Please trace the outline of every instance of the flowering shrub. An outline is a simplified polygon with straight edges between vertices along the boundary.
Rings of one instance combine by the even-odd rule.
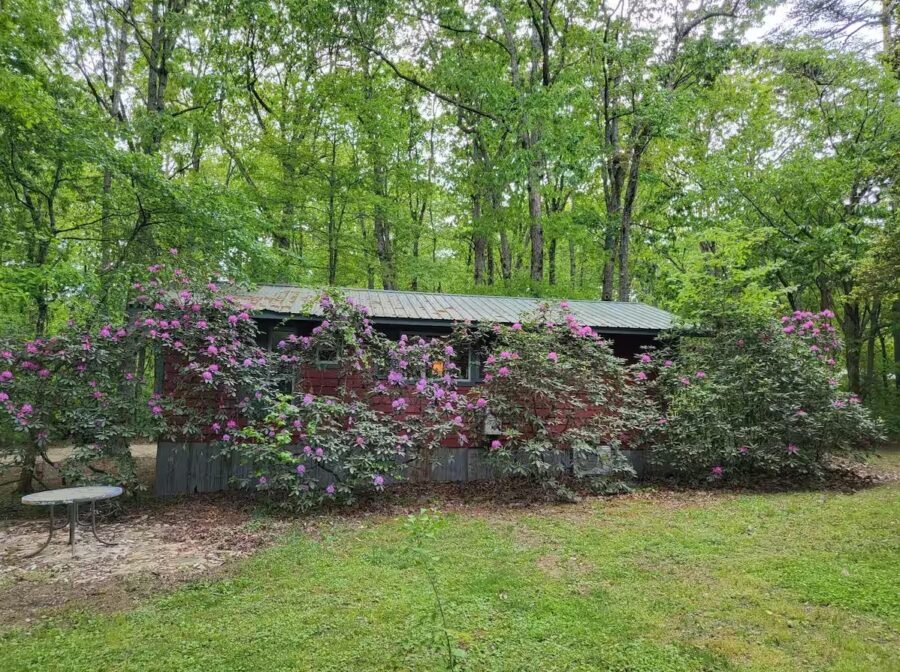
[[[255,346],[256,327],[246,310],[215,284],[195,284],[182,271],[156,264],[147,269],[148,281],[134,284],[133,309],[127,323],[82,327],[71,322],[58,336],[21,343],[6,343],[0,350],[0,425],[18,438],[8,449],[21,471],[19,491],[30,491],[38,458],[50,463],[45,449],[52,440],[71,442],[75,450],[59,467],[66,483],[101,482],[135,486],[130,444],[137,438],[161,436],[195,438],[271,396],[272,378],[265,353]],[[146,372],[155,360],[169,361],[173,367],[167,378],[172,384],[165,394],[149,393]],[[200,397],[205,403],[189,403]]]
[[[6,446],[20,470],[19,490],[28,492],[36,475],[36,461],[40,458],[50,463],[46,450],[51,440],[66,439],[74,444],[74,452],[64,465],[63,474],[68,481],[78,481],[90,476],[102,482],[134,482],[134,471],[129,448],[130,442],[136,436],[152,434],[160,428],[161,420],[139,403],[140,387],[144,382],[138,367],[139,340],[123,327],[113,328],[104,326],[93,333],[70,325],[65,333],[46,339],[38,339],[21,344],[7,343],[0,348],[0,421],[16,438]],[[87,467],[100,459],[108,463],[103,471]]]
[[[881,428],[855,396],[840,392],[834,372],[839,344],[829,311],[817,314],[799,313],[783,318],[781,323],[756,319],[725,320],[711,337],[681,336],[676,355],[672,348],[644,355],[641,367],[663,407],[654,425],[654,461],[666,470],[685,477],[714,479],[745,478],[756,476],[817,475],[830,455],[854,453],[869,448],[881,437]]]
[[[386,484],[404,477],[406,469],[420,453],[438,445],[452,433],[465,443],[463,416],[468,400],[456,390],[454,348],[440,339],[402,338],[394,343],[373,329],[365,307],[356,306],[349,300],[323,295],[317,303],[323,319],[308,335],[292,335],[276,345],[283,380],[295,378],[298,389],[295,395],[281,395],[261,417],[244,416],[245,426],[222,443],[227,453],[237,454],[253,471],[243,484],[262,490],[297,508],[305,509],[329,501],[349,501],[361,491],[382,490]],[[302,373],[316,370],[316,353],[325,350],[333,355],[336,380],[332,389],[313,395]]]
[[[565,484],[566,476],[587,477],[625,468],[627,464],[618,451],[635,436],[646,418],[640,381],[631,380],[625,363],[614,356],[608,344],[588,326],[581,325],[571,313],[563,314],[567,306],[564,302],[558,312],[547,307],[511,326],[494,325],[462,330],[456,338],[485,347],[484,382],[473,405],[473,414],[486,433],[483,440],[489,447],[489,458],[502,475],[525,476],[564,497],[572,496]]]

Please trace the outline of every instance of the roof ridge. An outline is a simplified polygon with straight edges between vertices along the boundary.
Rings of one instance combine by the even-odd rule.
[[[510,295],[482,294],[443,292],[432,292],[417,290],[397,290],[375,289],[356,287],[341,287],[321,285],[313,286],[290,283],[257,283],[255,288],[270,287],[282,287],[298,289],[320,290],[331,290],[343,291],[347,290],[373,292],[387,294],[427,295],[490,299],[520,299],[538,301],[580,303],[598,303],[608,305],[631,306],[644,306],[654,308],[658,310],[666,310],[651,304],[639,301],[634,302],[628,301],[607,301],[600,299],[571,299],[563,298]]]

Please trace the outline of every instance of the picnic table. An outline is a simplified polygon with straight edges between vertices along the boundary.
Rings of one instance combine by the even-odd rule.
[[[50,490],[26,495],[21,500],[24,505],[50,507],[50,522],[48,538],[44,544],[34,552],[24,557],[34,557],[43,551],[50,543],[56,528],[54,516],[54,510],[56,505],[66,505],[68,509],[67,522],[58,529],[64,529],[68,524],[69,530],[69,542],[74,557],[75,553],[75,531],[78,524],[78,510],[79,504],[90,503],[91,511],[90,529],[97,541],[104,545],[111,546],[116,544],[103,540],[98,536],[96,528],[96,502],[113,498],[120,496],[123,491],[121,487],[115,486],[88,486]]]

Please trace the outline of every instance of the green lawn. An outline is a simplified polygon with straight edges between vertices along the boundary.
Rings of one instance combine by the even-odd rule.
[[[450,514],[431,545],[443,557],[436,576],[454,646],[464,651],[458,670],[617,670],[626,671],[727,670],[900,670],[900,488],[896,482],[852,494],[822,492],[763,495],[667,495],[598,500],[571,506]],[[402,517],[325,521],[314,534],[293,534],[278,545],[244,562],[230,578],[191,585],[119,615],[70,614],[30,631],[17,630],[0,637],[0,670],[19,670],[229,670],[437,670],[447,668],[427,577],[410,560]]]

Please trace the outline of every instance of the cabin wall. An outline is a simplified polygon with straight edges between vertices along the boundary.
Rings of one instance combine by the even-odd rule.
[[[234,456],[227,458],[219,456],[215,443],[219,439],[208,427],[194,442],[162,441],[158,443],[155,494],[163,496],[225,490],[233,480],[249,475],[247,466],[240,464]],[[485,446],[462,446],[455,434],[444,439],[441,447],[423,456],[405,476],[410,481],[463,482],[491,479],[496,476],[485,458]],[[368,389],[360,375],[343,378],[339,369],[304,366],[298,377],[298,388],[295,393],[311,393],[317,395],[334,395],[342,383],[363,395]],[[275,348],[278,342],[290,334],[307,335],[316,323],[310,320],[295,320],[288,322],[260,321],[260,346]],[[629,334],[604,334],[612,343],[614,353],[623,359],[635,360],[644,348],[654,345],[653,336]],[[215,393],[201,386],[193,386],[178,393],[189,396],[189,404],[208,405],[220,403]],[[399,338],[401,333],[430,335],[450,334],[450,328],[419,328],[412,325],[408,327],[391,326],[383,329],[388,337]],[[178,369],[173,360],[163,362],[161,386],[166,393],[176,392],[175,378]],[[409,387],[407,415],[414,416],[421,412],[424,401]],[[622,451],[640,474],[646,468],[644,451]],[[587,469],[592,465],[575,465],[569,451],[560,451],[559,460],[569,468]],[[388,397],[374,399],[374,408],[388,413],[392,411]],[[599,408],[581,408],[576,413],[577,417],[587,418],[604,410]],[[460,392],[477,396],[478,383],[460,385]]]

